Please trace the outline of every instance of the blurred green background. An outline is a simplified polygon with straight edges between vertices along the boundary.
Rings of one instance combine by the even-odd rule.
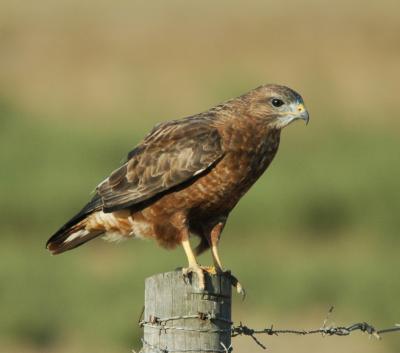
[[[29,2],[6,0],[0,3],[0,195],[2,244],[0,248],[0,351],[10,353],[56,352],[126,352],[140,347],[137,321],[142,308],[145,277],[186,264],[182,249],[169,252],[159,248],[152,242],[130,241],[117,246],[97,240],[71,252],[53,258],[43,247],[48,237],[87,201],[98,182],[121,163],[127,153],[156,122],[191,115],[267,82],[286,84],[302,93],[311,116],[310,125],[294,124],[283,132],[280,152],[270,168],[233,211],[222,238],[221,252],[225,265],[237,275],[249,293],[245,303],[235,298],[234,319],[255,326],[274,324],[278,327],[308,328],[320,326],[330,305],[337,306],[332,319],[338,325],[364,320],[382,327],[400,323],[399,235],[400,125],[399,99],[400,85],[400,5],[398,1],[233,1],[113,1],[42,0]],[[348,338],[294,337],[260,337],[272,352],[399,352],[400,335],[388,335],[379,343],[357,333]],[[261,352],[250,338],[234,339],[235,352]],[[208,254],[200,259],[203,264],[211,262]]]

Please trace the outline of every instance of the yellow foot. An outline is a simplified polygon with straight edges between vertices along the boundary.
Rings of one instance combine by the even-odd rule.
[[[219,273],[215,266],[204,266],[199,265],[195,266],[191,266],[186,268],[182,268],[183,277],[188,278],[192,273],[196,273],[198,277],[199,281],[199,287],[200,291],[205,289],[205,284],[204,273],[207,273],[211,275],[215,275]]]
[[[211,275],[216,275],[218,272],[217,268],[214,266],[199,266],[202,268],[203,272],[206,272],[210,274]]]
[[[244,300],[246,296],[246,292],[244,288],[238,280],[234,275],[232,275],[230,271],[223,272],[228,275],[231,281],[232,286],[236,288],[237,293],[241,295],[242,296],[242,300]]]
[[[242,296],[242,300],[244,300],[246,296],[246,292],[244,288],[238,280],[229,270],[225,271],[222,269],[218,269],[217,267],[216,272],[217,273],[222,274],[228,276],[231,282],[231,285],[236,288],[237,293],[241,295]]]
[[[206,271],[204,268],[198,265],[194,266],[191,266],[186,268],[182,268],[182,273],[184,277],[185,278],[189,278],[191,274],[196,273],[198,278],[198,285],[200,290],[203,291],[205,288],[205,284],[204,271]]]
[[[232,275],[230,271],[225,271],[221,270],[214,266],[202,266],[199,265],[195,266],[191,266],[186,268],[182,268],[182,271],[184,278],[189,278],[192,273],[196,273],[198,277],[199,289],[204,291],[205,287],[205,281],[204,272],[208,273],[211,275],[222,274],[228,276],[231,282],[232,286],[236,288],[238,294],[242,295],[242,300],[244,300],[246,296],[246,292],[245,290],[236,277]]]

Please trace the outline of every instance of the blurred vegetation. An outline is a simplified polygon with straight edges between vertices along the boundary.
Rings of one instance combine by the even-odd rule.
[[[97,240],[63,256],[52,257],[43,249],[46,239],[84,204],[99,181],[120,164],[126,154],[156,122],[199,112],[267,81],[287,84],[302,93],[312,118],[308,127],[296,123],[284,131],[280,150],[271,167],[233,211],[222,238],[221,251],[225,265],[233,270],[249,292],[247,301],[235,303],[234,319],[253,325],[275,324],[300,328],[319,325],[331,303],[336,306],[335,322],[340,324],[363,320],[386,326],[399,322],[399,210],[400,156],[398,98],[400,73],[400,5],[394,1],[369,2],[359,1],[330,3],[323,1],[255,1],[250,4],[233,1],[186,3],[178,0],[149,2],[61,1],[43,1],[23,4],[7,1],[0,3],[0,217],[3,243],[0,249],[0,352],[126,352],[132,347],[139,347],[140,331],[135,327],[143,301],[144,277],[183,265],[186,261],[181,248],[169,253],[150,242],[130,241],[116,246]],[[400,339],[394,335],[377,344],[356,336],[343,341],[302,341],[306,339],[269,339],[275,353],[291,350],[329,352],[338,351],[391,352],[400,350]],[[254,351],[253,342],[237,340],[238,351]],[[209,254],[200,261],[210,263]]]

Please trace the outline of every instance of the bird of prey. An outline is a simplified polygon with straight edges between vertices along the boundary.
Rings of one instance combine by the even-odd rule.
[[[98,236],[113,241],[130,238],[153,238],[163,247],[169,249],[182,245],[188,259],[188,268],[184,269],[186,274],[195,272],[198,276],[200,289],[204,289],[204,272],[206,268],[199,265],[196,256],[211,248],[215,272],[224,272],[218,252],[218,243],[229,214],[241,198],[271,163],[278,149],[282,129],[295,120],[301,119],[308,123],[309,116],[301,96],[290,88],[281,85],[267,84],[254,89],[247,93],[218,105],[205,112],[191,116],[158,124],[128,155],[125,163],[97,186],[94,196],[83,209],[64,225],[45,244],[52,254],[58,254],[77,247]],[[193,250],[189,241],[190,234],[200,237],[199,245]]]

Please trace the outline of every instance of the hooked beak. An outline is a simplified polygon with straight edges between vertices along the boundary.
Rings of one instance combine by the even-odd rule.
[[[300,119],[304,120],[306,125],[308,124],[309,120],[309,115],[303,104],[297,104],[296,109],[295,107],[296,115],[294,118],[294,120],[296,119]]]
[[[292,103],[289,107],[289,112],[286,112],[279,116],[275,125],[275,127],[282,129],[294,121],[297,120],[301,119],[305,121],[306,125],[308,124],[309,120],[309,115],[306,109],[305,108],[303,103]]]

